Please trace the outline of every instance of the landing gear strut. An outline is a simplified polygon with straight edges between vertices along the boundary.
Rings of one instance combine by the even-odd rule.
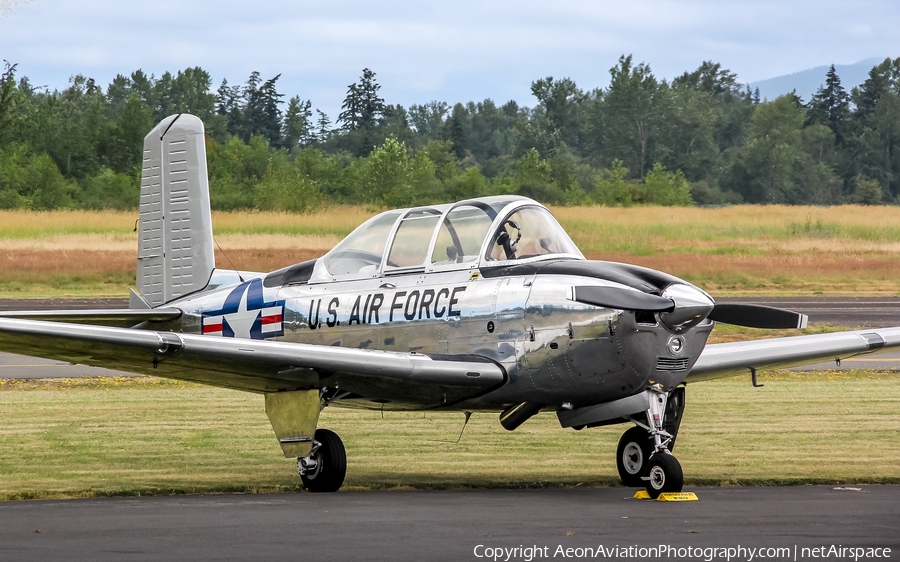
[[[305,488],[311,492],[336,492],[343,483],[346,473],[347,462],[345,449],[341,440],[337,434],[327,429],[316,429],[312,448],[308,457],[298,458],[298,472]]]
[[[646,425],[635,420],[637,427],[631,428],[625,432],[619,442],[616,458],[618,471],[624,485],[630,487],[645,486],[650,497],[655,499],[663,492],[681,492],[683,485],[683,472],[679,462],[671,453],[684,405],[684,388],[679,388],[667,394],[659,388],[651,388],[646,415]]]

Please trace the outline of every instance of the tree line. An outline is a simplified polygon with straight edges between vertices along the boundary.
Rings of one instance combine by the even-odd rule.
[[[59,208],[130,209],[138,205],[142,138],[163,116],[190,112],[205,121],[212,207],[225,210],[257,208],[300,212],[328,202],[397,206],[429,203],[492,194],[522,194],[553,204],[672,205],[755,203],[820,204],[898,202],[900,195],[900,57],[874,66],[864,84],[846,91],[832,65],[817,93],[806,102],[793,92],[766,102],[719,64],[709,61],[669,81],[656,78],[648,65],[623,55],[611,69],[609,86],[585,92],[570,79],[541,78],[530,84],[536,103],[529,107],[510,101],[500,106],[491,100],[453,104],[436,100],[406,108],[383,100],[375,73],[365,68],[357,82],[350,84],[335,121],[299,96],[288,98],[278,90],[279,75],[265,79],[256,71],[243,83],[231,85],[224,79],[215,90],[211,75],[198,66],[156,77],[140,70],[117,77],[105,87],[80,74],[63,91],[35,86],[7,61],[0,77],[0,208],[55,209]]]

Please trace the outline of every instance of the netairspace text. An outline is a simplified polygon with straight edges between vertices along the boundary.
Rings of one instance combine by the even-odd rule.
[[[879,547],[851,547],[840,545],[809,547],[745,547],[739,545],[735,547],[679,547],[668,545],[659,545],[651,547],[643,547],[635,545],[627,546],[566,547],[560,544],[554,547],[537,545],[509,547],[495,547],[483,545],[476,545],[473,552],[475,558],[492,560],[496,562],[510,562],[514,561],[531,562],[535,560],[556,558],[567,559],[646,559],[650,558],[695,559],[711,562],[721,560],[727,562],[737,561],[750,562],[757,560],[815,560],[819,559],[852,560],[856,562],[861,560],[886,559],[891,558],[891,549]]]

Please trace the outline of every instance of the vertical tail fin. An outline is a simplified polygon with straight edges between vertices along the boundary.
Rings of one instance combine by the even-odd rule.
[[[215,268],[207,171],[204,128],[202,121],[194,115],[180,114],[164,118],[144,139],[139,217],[140,225],[137,265],[137,288],[146,303],[155,307],[206,287]]]

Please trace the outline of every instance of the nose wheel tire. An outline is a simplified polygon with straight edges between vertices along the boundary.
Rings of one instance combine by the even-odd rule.
[[[675,457],[670,454],[662,453],[658,453],[649,459],[646,475],[646,489],[651,498],[656,499],[662,493],[681,492],[683,487],[683,471],[681,466]]]
[[[643,487],[645,483],[642,478],[653,451],[653,441],[651,435],[643,429],[635,426],[625,431],[619,441],[616,454],[616,461],[618,472],[624,486],[629,487]]]
[[[305,489],[311,492],[335,492],[342,486],[346,473],[347,462],[345,449],[341,440],[337,434],[327,429],[316,429],[314,438],[315,444],[310,456],[305,459],[299,459],[300,467],[300,476]]]

